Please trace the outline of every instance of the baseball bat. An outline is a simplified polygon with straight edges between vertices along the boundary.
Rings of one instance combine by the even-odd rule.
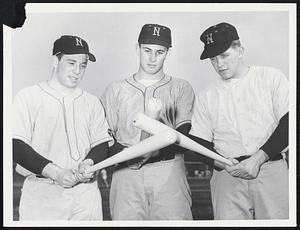
[[[115,155],[104,160],[90,167],[85,170],[86,173],[90,173],[113,165],[119,163],[138,157],[139,157],[149,152],[155,151],[157,150],[165,147],[176,142],[177,138],[177,133],[172,130],[167,130],[162,132],[161,132],[154,135],[138,143],[123,150]]]
[[[193,140],[184,135],[168,126],[156,120],[149,117],[142,113],[138,113],[134,119],[133,122],[134,126],[154,135],[154,134],[162,132],[169,130],[173,130],[177,135],[177,140],[175,144],[206,156],[223,163],[227,165],[231,166],[234,164],[229,160],[204,147]]]

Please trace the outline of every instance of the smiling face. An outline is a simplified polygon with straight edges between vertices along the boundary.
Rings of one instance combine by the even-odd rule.
[[[88,60],[88,58],[86,54],[79,54],[69,55],[63,54],[60,60],[56,57],[54,64],[55,74],[56,80],[63,86],[67,88],[76,88],[80,81],[82,79],[85,72]]]
[[[140,64],[140,70],[141,70],[146,73],[152,75],[159,73],[163,68],[164,62],[168,52],[167,48],[163,46],[154,44],[140,44],[139,48]]]
[[[233,78],[238,78],[242,67],[241,63],[242,59],[243,49],[242,47],[231,47],[219,55],[212,58],[210,58],[212,64],[217,73],[220,75],[223,80],[227,80]]]

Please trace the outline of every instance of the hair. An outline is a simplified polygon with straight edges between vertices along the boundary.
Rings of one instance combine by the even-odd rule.
[[[241,43],[239,39],[237,40],[233,40],[230,47],[234,49],[239,48],[237,47],[241,47]]]
[[[59,53],[54,56],[57,56],[58,60],[60,61],[63,55],[62,53]]]

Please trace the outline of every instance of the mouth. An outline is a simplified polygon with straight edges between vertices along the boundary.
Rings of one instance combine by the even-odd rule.
[[[153,64],[149,64],[147,65],[151,68],[154,68],[158,65]]]
[[[71,81],[77,82],[79,79],[79,78],[72,76],[68,76]]]
[[[226,72],[228,69],[219,69],[219,72],[222,73]]]

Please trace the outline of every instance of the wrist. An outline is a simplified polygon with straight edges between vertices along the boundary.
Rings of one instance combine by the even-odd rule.
[[[269,161],[269,157],[261,148],[256,154],[258,161],[258,162],[260,165],[267,161],[268,159]]]
[[[50,163],[46,165],[42,171],[42,175],[53,180],[57,180],[57,178],[61,170],[61,168],[53,163]]]

